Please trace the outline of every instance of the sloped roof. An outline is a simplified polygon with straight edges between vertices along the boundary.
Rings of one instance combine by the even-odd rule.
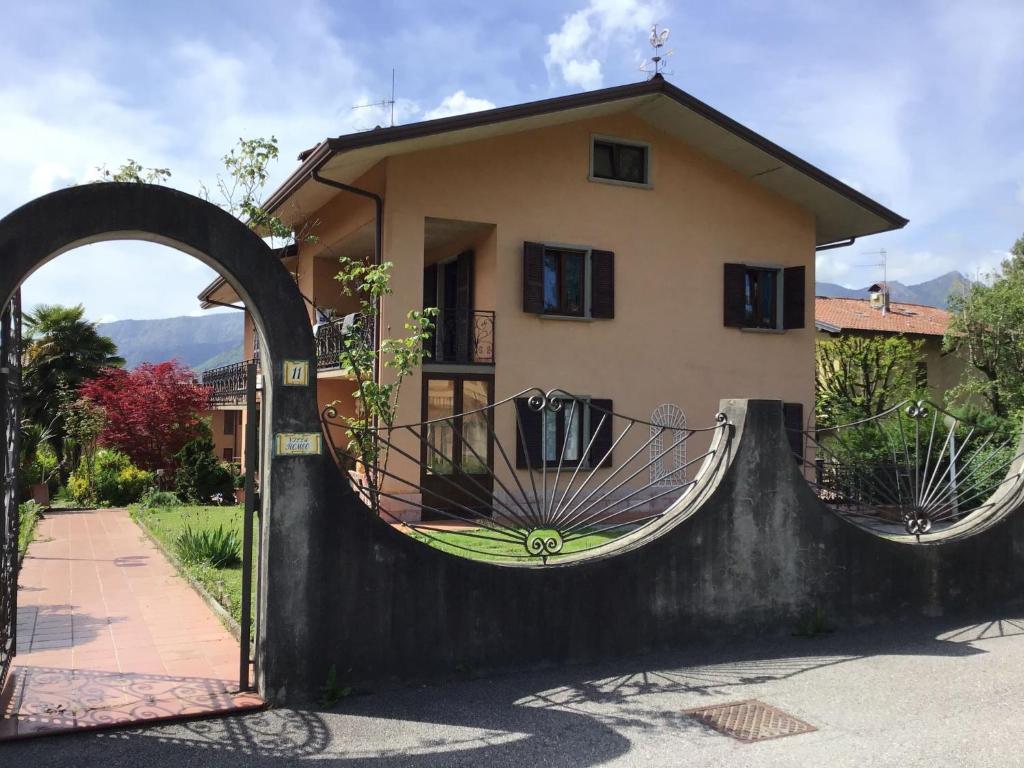
[[[819,297],[815,297],[815,321],[817,329],[835,333],[848,330],[935,336],[941,336],[945,334],[950,322],[950,312],[940,308],[915,304],[891,302],[886,313],[871,307],[867,299]]]
[[[818,246],[903,227],[907,219],[659,77],[648,81],[421,122],[327,138],[300,156],[301,164],[263,205],[286,221],[316,211],[338,192],[315,181],[312,174],[350,184],[384,158],[617,113],[629,112],[764,187],[812,212],[816,218]]]

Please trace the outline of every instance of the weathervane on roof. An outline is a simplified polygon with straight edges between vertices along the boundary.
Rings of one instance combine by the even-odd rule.
[[[647,73],[649,79],[665,74],[672,74],[665,70],[666,60],[668,56],[672,55],[673,51],[662,53],[662,49],[666,44],[670,31],[668,27],[659,31],[657,23],[651,27],[649,42],[653,49],[653,55],[640,65],[640,71]]]

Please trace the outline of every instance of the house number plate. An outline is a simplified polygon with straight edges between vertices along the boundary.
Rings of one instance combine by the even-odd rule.
[[[309,386],[309,361],[305,360],[285,360],[283,364],[283,383],[288,386]]]
[[[279,456],[319,455],[321,451],[322,435],[318,433],[276,433],[275,438],[275,453]]]

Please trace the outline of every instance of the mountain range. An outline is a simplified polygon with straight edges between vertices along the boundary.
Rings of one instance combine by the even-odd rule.
[[[958,271],[952,271],[933,279],[917,284],[907,285],[898,281],[888,281],[891,301],[947,308],[949,296],[954,292],[959,293],[968,289],[972,282]],[[868,298],[868,287],[856,289],[845,287],[837,284],[817,282],[815,286],[815,295],[842,298],[855,298],[864,299]]]
[[[243,314],[240,310],[194,317],[186,316],[160,319],[124,320],[98,324],[99,333],[111,338],[116,344],[120,354],[126,361],[126,368],[133,368],[143,362],[161,362],[171,359],[177,359],[197,372],[243,360]]]

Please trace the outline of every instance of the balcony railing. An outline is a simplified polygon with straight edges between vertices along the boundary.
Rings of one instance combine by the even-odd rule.
[[[493,365],[495,361],[494,333],[495,325],[495,315],[494,311],[447,309],[440,311],[435,321],[436,325],[434,337],[427,342],[430,362],[456,364]]]
[[[239,402],[244,399],[247,366],[251,362],[260,362],[256,359],[252,361],[243,361],[220,367],[206,370],[200,375],[200,384],[211,388],[211,403],[216,404],[222,404]]]
[[[352,334],[362,334],[367,345],[371,348],[375,346],[373,323],[357,314],[323,324],[315,329],[315,339],[317,366],[319,370],[328,370],[341,368],[341,355],[345,348],[344,343],[345,338]]]

